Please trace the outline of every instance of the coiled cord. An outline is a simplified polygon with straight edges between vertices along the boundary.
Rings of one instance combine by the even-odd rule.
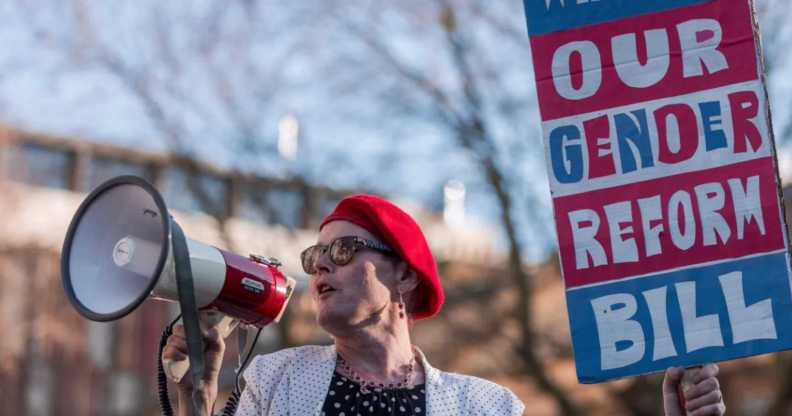
[[[158,394],[161,411],[164,416],[173,416],[173,411],[169,397],[167,384],[168,382],[164,369],[162,359],[162,354],[168,339],[173,334],[173,325],[180,319],[181,315],[179,315],[169,324],[165,328],[162,334],[160,341],[157,359],[157,376]]]
[[[243,359],[235,377],[235,386],[230,396],[222,413],[222,416],[234,416],[242,394],[242,389],[240,386],[240,382],[241,376],[249,361],[252,355],[252,353],[257,343],[263,328],[259,328],[244,359]]]
[[[168,392],[168,380],[164,370],[163,363],[161,357],[168,338],[173,334],[173,327],[182,316],[179,315],[169,324],[165,328],[161,337],[157,359],[157,375],[158,395],[161,409],[163,416],[172,416],[174,415]],[[236,375],[234,388],[231,393],[221,414],[223,416],[234,416],[240,401],[242,392],[240,385],[240,381],[243,370],[247,365],[252,355],[252,353],[262,331],[262,328],[259,328],[247,353]]]
[[[228,399],[225,407],[222,412],[221,416],[234,416],[240,400],[241,396],[241,392],[235,387]]]

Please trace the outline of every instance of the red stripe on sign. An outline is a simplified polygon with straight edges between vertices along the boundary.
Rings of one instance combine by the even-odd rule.
[[[563,272],[567,287],[571,287],[653,273],[668,269],[783,249],[784,243],[773,160],[769,157],[708,170],[683,174],[553,199]]]
[[[758,79],[750,9],[747,1],[731,2],[719,0],[705,4],[544,35],[531,37],[531,43],[542,121],[696,92],[736,83]]]

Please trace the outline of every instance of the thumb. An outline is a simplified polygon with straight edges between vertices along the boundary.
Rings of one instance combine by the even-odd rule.
[[[663,394],[677,394],[677,389],[679,385],[684,374],[684,369],[680,367],[671,367],[665,372],[665,376],[663,382]]]
[[[682,414],[682,404],[680,403],[678,389],[684,374],[684,369],[680,367],[673,367],[666,370],[662,388],[663,392],[663,397],[664,407],[666,411],[666,415],[677,415]]]

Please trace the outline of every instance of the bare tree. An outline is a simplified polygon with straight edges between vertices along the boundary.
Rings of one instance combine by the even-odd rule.
[[[498,216],[508,242],[508,271],[512,287],[516,288],[519,300],[512,316],[519,326],[520,334],[513,347],[524,372],[534,380],[539,388],[555,400],[562,414],[569,415],[583,414],[581,408],[548,374],[544,366],[531,313],[533,294],[532,278],[524,266],[527,262],[523,234],[531,228],[538,232],[546,232],[537,216],[522,210],[525,206],[534,207],[540,206],[538,194],[520,192],[519,187],[525,179],[515,167],[520,159],[525,163],[536,162],[538,152],[530,150],[540,148],[538,130],[520,131],[520,119],[534,117],[529,97],[521,97],[509,93],[509,82],[500,73],[497,65],[512,62],[505,57],[487,56],[481,45],[470,39],[474,27],[503,42],[513,42],[518,30],[493,15],[485,14],[483,4],[473,1],[451,3],[440,0],[427,9],[425,1],[419,5],[412,2],[388,8],[387,13],[401,13],[405,22],[418,22],[413,42],[426,42],[436,57],[443,57],[445,62],[417,62],[420,58],[405,56],[395,49],[391,40],[405,35],[376,27],[389,16],[374,11],[358,19],[347,9],[333,9],[336,19],[353,37],[367,47],[367,57],[376,59],[367,69],[372,72],[387,71],[382,77],[397,77],[385,94],[378,95],[381,102],[412,118],[430,121],[450,138],[453,145],[449,152],[463,151],[476,166],[498,207]],[[505,126],[513,136],[505,139],[495,131]],[[521,69],[529,73],[530,62],[526,60]],[[523,47],[519,57],[527,57],[527,48]],[[519,206],[514,198],[525,198]],[[503,48],[505,53],[513,52],[513,48]],[[524,228],[527,222],[535,227]],[[501,45],[491,44],[496,50]]]
[[[495,291],[516,290],[518,302],[508,320],[489,315],[485,326],[512,343],[515,371],[532,379],[556,404],[561,414],[584,414],[581,406],[547,371],[546,364],[560,348],[538,330],[533,310],[535,278],[526,267],[533,247],[546,247],[554,239],[526,29],[520,2],[489,2],[482,0],[407,0],[394,3],[367,1],[295,5],[284,2],[229,1],[161,2],[93,4],[82,0],[48,2],[49,8],[18,0],[19,15],[41,47],[57,53],[56,76],[77,75],[103,82],[103,94],[87,95],[86,101],[108,102],[123,97],[144,115],[137,123],[146,124],[175,162],[186,170],[187,185],[202,209],[215,217],[223,231],[231,214],[217,198],[211,180],[197,174],[196,159],[246,171],[294,177],[316,184],[341,175],[373,189],[400,188],[406,192],[460,176],[473,186],[478,198],[493,202],[508,247],[508,280],[485,290],[472,287],[449,296],[449,305],[472,299],[482,307]],[[297,163],[287,163],[276,155],[275,124],[284,111],[297,111],[320,120],[304,138],[313,141]],[[633,414],[654,414],[659,409],[658,378],[641,378],[609,388],[612,396]],[[765,30],[771,80],[784,66],[783,46],[788,38],[784,31]],[[773,25],[782,26],[788,3],[783,0],[759,0],[759,11]],[[425,154],[434,176],[413,173],[410,159]],[[454,330],[478,342],[482,333],[457,325]],[[778,408],[787,408],[788,388],[779,393]],[[507,327],[516,322],[518,335],[511,336]],[[781,358],[784,375],[792,374],[785,359]],[[233,250],[233,242],[225,231],[226,245]]]
[[[792,36],[792,29],[786,24],[789,14],[792,10],[792,6],[787,2],[776,0],[755,0],[755,10],[761,31],[761,40],[765,66],[765,72],[771,93],[770,98],[771,104],[778,107],[789,105],[785,102],[789,99],[788,88],[786,84],[786,73],[789,63],[785,50]],[[787,147],[792,137],[792,120],[784,113],[776,112],[774,120],[777,141],[780,147]]]

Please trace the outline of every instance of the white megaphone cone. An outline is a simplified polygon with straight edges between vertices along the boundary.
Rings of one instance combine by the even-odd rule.
[[[92,192],[80,206],[69,227],[62,251],[61,267],[64,289],[73,306],[86,318],[97,321],[110,321],[122,318],[135,309],[147,298],[178,302],[185,300],[181,295],[174,234],[181,236],[181,230],[170,216],[162,198],[153,186],[137,176],[122,176],[105,182]],[[204,332],[215,326],[226,337],[238,322],[261,327],[280,319],[294,289],[295,281],[281,272],[278,261],[257,256],[243,257],[184,237],[188,254],[182,257],[192,277],[189,294],[200,313],[200,324]],[[171,380],[180,381],[189,366],[189,361],[164,362],[164,368]]]

